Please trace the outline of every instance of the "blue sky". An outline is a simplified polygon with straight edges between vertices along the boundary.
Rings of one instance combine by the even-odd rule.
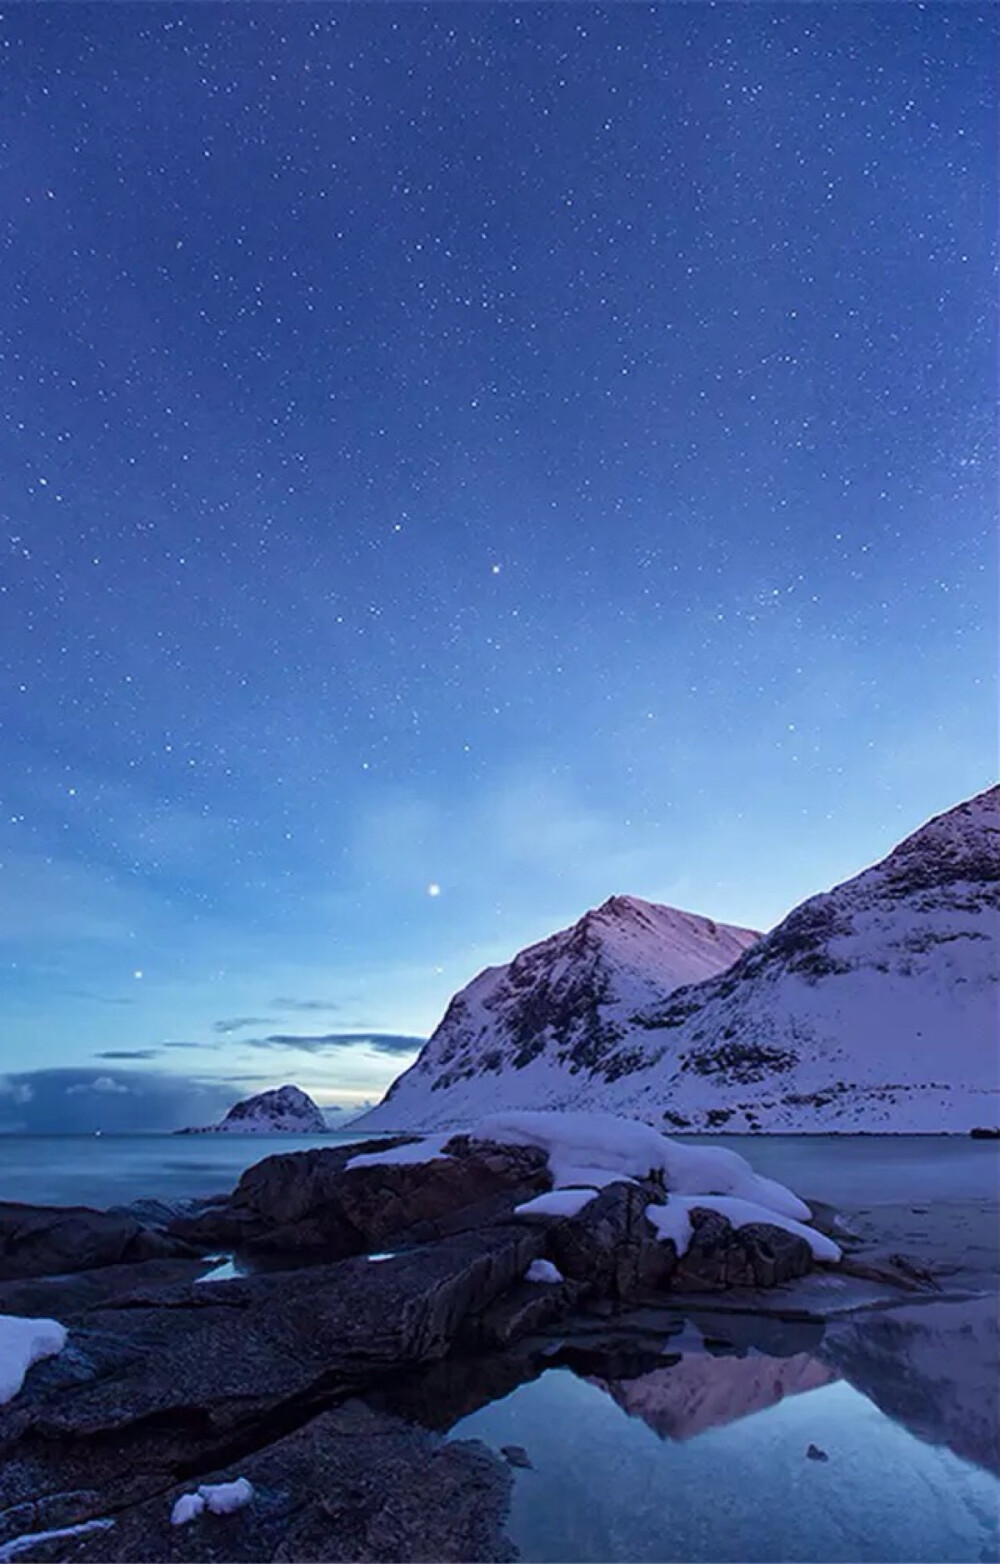
[[[986,784],[995,765],[995,11],[972,6],[125,5],[11,7],[0,24],[9,79],[0,110],[5,379],[0,436],[5,554],[0,589],[0,949],[9,1076],[66,1068],[96,1082],[126,1068],[217,1098],[290,1079],[344,1106],[379,1095],[469,976],[622,891],[759,927],[880,855],[922,820]]]

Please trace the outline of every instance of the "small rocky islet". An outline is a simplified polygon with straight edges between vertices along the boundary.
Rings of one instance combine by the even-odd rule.
[[[895,1290],[930,1285],[897,1265],[863,1265],[846,1255],[834,1213],[758,1176],[734,1153],[677,1146],[643,1125],[599,1115],[498,1115],[471,1133],[425,1140],[404,1137],[269,1156],[247,1170],[230,1195],[170,1209],[153,1201],[105,1212],[0,1203],[0,1315],[55,1320],[66,1328],[65,1346],[31,1366],[22,1388],[0,1411],[0,1557],[31,1559],[505,1559],[513,1556],[504,1528],[512,1476],[510,1457],[442,1435],[458,1417],[538,1373],[555,1353],[611,1374],[624,1337],[659,1355],[686,1302],[736,1291],[752,1313],[754,1300],[819,1268]],[[253,1497],[220,1514],[200,1500],[242,1479]]]

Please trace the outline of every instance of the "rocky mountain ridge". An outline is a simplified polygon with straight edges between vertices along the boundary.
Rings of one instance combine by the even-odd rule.
[[[387,1106],[419,1101],[428,1091],[444,1103],[461,1084],[489,1080],[497,1091],[497,1107],[539,1106],[544,1100],[536,1095],[540,1075],[555,1088],[595,1076],[611,1082],[640,1065],[644,1054],[631,1043],[635,1015],[647,1013],[667,1001],[678,987],[727,969],[759,937],[757,933],[628,896],[616,896],[584,914],[576,924],[520,952],[507,966],[486,969],[455,997],[415,1064],[394,1084],[384,1104],[356,1122],[361,1128],[377,1121]]]
[[[875,865],[835,888],[805,901],[764,938],[625,897],[615,897],[567,931],[520,954],[508,967],[486,971],[456,997],[416,1063],[399,1078],[379,1107],[358,1122],[359,1130],[427,1129],[460,1124],[484,1110],[524,1106],[594,1108],[637,1115],[666,1129],[793,1132],[959,1132],[1000,1123],[1000,1054],[997,1050],[1000,967],[1000,787],[994,787],[927,822]],[[719,934],[719,967],[685,982],[662,962],[667,929]]]

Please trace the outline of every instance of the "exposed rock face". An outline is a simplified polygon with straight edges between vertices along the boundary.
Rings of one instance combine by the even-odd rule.
[[[423,1242],[507,1216],[515,1204],[549,1187],[544,1155],[529,1148],[496,1146],[459,1140],[446,1155],[423,1163],[380,1164],[351,1168],[345,1163],[370,1148],[358,1146],[285,1154],[266,1159],[244,1173],[230,1201],[172,1224],[169,1231],[193,1242],[234,1246],[250,1253],[317,1254],[333,1260],[397,1242]]]
[[[317,1105],[305,1092],[293,1085],[286,1085],[253,1096],[234,1105],[219,1124],[201,1129],[188,1130],[181,1133],[226,1133],[249,1134],[274,1133],[297,1134],[327,1134],[326,1119]]]
[[[645,1063],[645,1042],[631,1017],[663,1003],[675,989],[728,968],[758,937],[757,933],[631,897],[618,895],[582,917],[577,924],[519,953],[509,965],[484,971],[455,998],[415,1064],[395,1083],[383,1104],[356,1122],[359,1128],[382,1130],[460,1125],[496,1108],[553,1106],[571,1100],[581,1084],[590,1079],[605,1086]]]
[[[797,907],[773,932],[754,942],[745,931],[716,929],[736,957],[690,982],[668,960],[672,922],[689,916],[617,897],[568,931],[522,953],[507,967],[484,973],[457,996],[418,1059],[362,1123],[368,1128],[420,1129],[472,1121],[484,1112],[530,1106],[592,1108],[637,1116],[669,1130],[966,1132],[1000,1126],[1000,1059],[995,1045],[1000,989],[1000,787],[995,787],[929,821],[874,867]]]
[[[624,1302],[667,1285],[677,1262],[671,1248],[660,1242],[644,1213],[650,1201],[662,1202],[663,1193],[627,1183],[615,1183],[602,1190],[574,1217],[525,1216],[520,1218],[546,1230],[547,1254],[566,1278],[582,1283],[591,1293]]]
[[[644,1215],[648,1203],[662,1201],[662,1193],[620,1182],[604,1189],[575,1218],[534,1216],[520,1218],[546,1231],[546,1253],[566,1277],[580,1282],[600,1297],[625,1302],[666,1290],[682,1292],[722,1291],[732,1287],[768,1288],[807,1274],[814,1264],[808,1242],[772,1224],[756,1223],[735,1229],[727,1218],[709,1209],[694,1208],[691,1213],[692,1238],[686,1254],[678,1260],[673,1243],[660,1240]]]
[[[413,1250],[378,1265],[362,1259],[217,1283],[138,1289],[90,1310],[72,1331],[70,1348],[31,1373],[24,1390],[0,1422],[0,1508],[25,1496],[4,1487],[9,1461],[40,1439],[48,1450],[89,1438],[116,1435],[108,1459],[131,1469],[125,1435],[142,1436],[158,1461],[184,1466],[200,1454],[206,1460],[236,1437],[252,1441],[277,1406],[284,1416],[317,1398],[369,1382],[385,1371],[442,1357],[469,1321],[510,1288],[544,1249],[544,1236],[524,1226],[505,1227],[480,1234],[467,1233]]]
[[[182,1240],[143,1226],[136,1217],[120,1212],[102,1212],[83,1207],[44,1207],[5,1202],[0,1203],[0,1281],[87,1270],[89,1268],[192,1255],[194,1251]]]
[[[806,1275],[812,1268],[812,1254],[806,1240],[773,1224],[755,1223],[736,1228],[723,1216],[710,1209],[693,1208],[690,1215],[693,1235],[687,1251],[678,1261],[672,1277],[672,1286],[678,1291],[710,1291],[733,1287],[770,1287]]]

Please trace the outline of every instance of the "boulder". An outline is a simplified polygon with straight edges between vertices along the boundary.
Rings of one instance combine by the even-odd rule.
[[[586,1284],[588,1291],[621,1303],[668,1285],[676,1260],[672,1247],[662,1244],[645,1215],[647,1204],[663,1202],[662,1190],[622,1181],[603,1188],[574,1218],[527,1214],[519,1219],[546,1231],[546,1256],[554,1262],[565,1278]]]
[[[448,1154],[417,1163],[381,1163],[351,1169],[345,1164],[362,1152],[399,1142],[314,1150],[270,1156],[245,1172],[228,1202],[170,1224],[169,1233],[191,1241],[254,1253],[307,1255],[334,1260],[401,1243],[421,1243],[507,1218],[515,1204],[549,1186],[545,1155],[532,1148],[471,1144],[462,1136],[448,1148]]]
[[[727,1218],[710,1209],[694,1207],[690,1214],[693,1233],[687,1252],[678,1261],[671,1280],[672,1288],[684,1291],[714,1291],[732,1287],[768,1288],[805,1275],[812,1269],[812,1253],[806,1240],[780,1227],[766,1223],[754,1223],[734,1229]],[[673,1244],[665,1244],[672,1252]]]
[[[191,1257],[197,1252],[179,1236],[171,1236],[143,1225],[133,1214],[119,1211],[104,1212],[84,1207],[50,1207],[0,1201],[0,1281],[75,1272],[103,1266],[179,1257]]]

